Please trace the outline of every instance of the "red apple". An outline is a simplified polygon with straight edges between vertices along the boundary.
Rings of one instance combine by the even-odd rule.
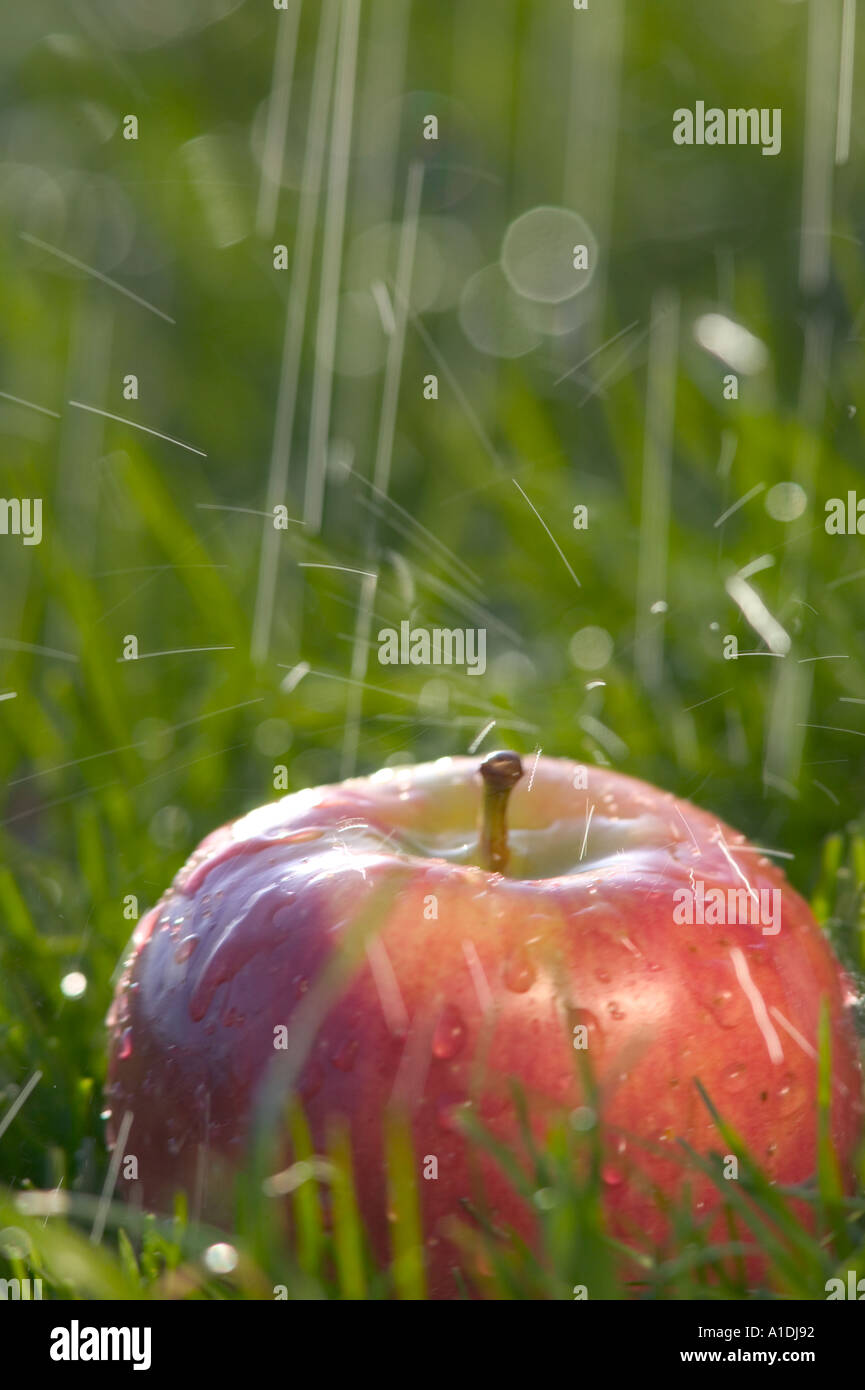
[[[656,1191],[676,1197],[682,1186],[680,1138],[702,1153],[724,1147],[694,1083],[696,1078],[777,1182],[799,1183],[815,1173],[818,1022],[822,1000],[829,1010],[833,1064],[832,1135],[841,1164],[849,1165],[861,1122],[861,1074],[850,1010],[853,993],[809,909],[765,855],[712,815],[632,777],[543,757],[523,779],[516,754],[496,754],[484,762],[454,757],[297,793],[252,812],[205,838],[158,905],[139,923],[110,1014],[109,1143],[127,1111],[134,1117],[125,1149],[137,1155],[144,1202],[165,1210],[182,1187],[205,1214],[222,1210],[209,1165],[241,1166],[252,1107],[274,1057],[290,1058],[316,1145],[323,1149],[334,1116],[349,1125],[360,1206],[379,1259],[386,1260],[389,1245],[383,1130],[390,1101],[409,1103],[419,1173],[429,1286],[433,1297],[453,1297],[458,1253],[446,1232],[474,1192],[466,1145],[454,1118],[465,1104],[514,1152],[520,1151],[508,1082],[521,1083],[536,1131],[584,1103],[575,1049],[585,1045],[600,1097],[607,1215],[612,1230],[630,1241],[664,1242],[669,1234]],[[533,1238],[533,1215],[494,1164],[483,1160],[484,1191],[496,1223]],[[695,1181],[694,1197],[708,1216],[720,1199],[711,1182]],[[426,1157],[437,1157],[438,1178],[422,1176]],[[709,922],[688,924],[688,904]]]

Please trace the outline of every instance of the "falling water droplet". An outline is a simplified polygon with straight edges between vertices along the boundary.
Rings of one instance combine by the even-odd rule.
[[[462,1048],[466,1037],[466,1028],[460,1013],[453,1005],[446,1005],[440,1016],[435,1029],[432,1042],[432,1052],[434,1057],[440,1060],[448,1060],[456,1056]]]
[[[605,1185],[615,1188],[621,1186],[625,1181],[623,1173],[618,1169],[606,1163],[602,1168],[601,1173],[602,1180]]]

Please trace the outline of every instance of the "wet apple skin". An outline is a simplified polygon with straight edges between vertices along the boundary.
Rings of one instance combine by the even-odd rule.
[[[513,1078],[525,1089],[536,1134],[584,1103],[573,1029],[586,1028],[587,1056],[600,1089],[605,1206],[611,1230],[636,1244],[664,1244],[669,1230],[655,1191],[681,1193],[680,1138],[702,1153],[724,1147],[694,1083],[696,1078],[777,1182],[800,1183],[816,1170],[817,1023],[821,997],[830,1011],[833,1065],[832,1134],[841,1163],[848,1168],[862,1123],[861,1074],[847,981],[805,904],[772,863],[712,815],[634,779],[593,767],[588,790],[574,790],[575,763],[543,758],[512,794],[508,823],[527,844],[557,823],[563,858],[579,863],[588,805],[594,806],[581,873],[533,880],[490,875],[479,867],[402,851],[403,843],[473,842],[479,796],[476,760],[452,759],[290,796],[209,835],[136,931],[110,1014],[109,1144],[127,1110],[134,1116],[125,1151],[137,1155],[141,1197],[147,1206],[170,1211],[174,1191],[187,1190],[194,1213],[230,1221],[230,1168],[242,1164],[253,1102],[263,1082],[290,1055],[274,1048],[275,1031],[307,1014],[317,1020],[296,1079],[315,1144],[323,1152],[334,1117],[349,1124],[360,1207],[380,1261],[388,1258],[389,1230],[383,1137],[385,1110],[394,1100],[408,1105],[418,1163],[430,1294],[453,1298],[458,1251],[448,1238],[449,1223],[465,1214],[464,1200],[485,1199],[496,1223],[536,1240],[535,1216],[488,1159],[471,1165],[455,1119],[466,1102],[512,1153],[523,1153],[508,1087]],[[741,887],[730,857],[753,888],[782,890],[782,926],[777,936],[750,925],[690,926],[673,923],[673,891],[693,882]],[[356,962],[332,992],[323,991],[324,970],[360,941]],[[695,1200],[710,1220],[718,1191],[691,1175]],[[421,1177],[427,1156],[438,1161],[438,1179]]]

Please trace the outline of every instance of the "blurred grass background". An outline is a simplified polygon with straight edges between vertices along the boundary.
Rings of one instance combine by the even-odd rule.
[[[78,0],[63,7],[37,0],[1,20],[0,195],[0,473],[4,497],[43,497],[43,543],[0,542],[0,982],[0,1119],[36,1071],[42,1076],[0,1140],[0,1180],[95,1193],[105,1178],[100,1093],[111,977],[131,929],[127,896],[144,912],[205,832],[274,795],[274,767],[285,765],[289,790],[382,765],[465,752],[493,719],[484,741],[609,764],[695,799],[785,858],[788,876],[833,924],[848,965],[860,969],[865,648],[862,643],[863,539],[825,533],[825,501],[862,487],[864,268],[861,94],[855,83],[848,132],[846,94],[857,34],[853,0],[700,4],[505,0],[477,4],[336,0],[274,8],[268,0]],[[512,291],[498,266],[507,229],[523,214],[548,206],[585,218],[598,252],[588,286],[554,306]],[[415,624],[487,628],[487,673],[378,666],[375,634],[407,617]],[[671,113],[696,103],[782,109],[783,149],[675,147]],[[730,576],[760,560],[746,580],[790,639],[786,655],[772,655],[725,588]],[[279,503],[292,520],[276,532],[268,513]],[[724,375],[736,371],[739,398],[724,399]],[[130,634],[147,660],[121,661]],[[424,140],[425,116],[438,117],[438,140]],[[747,656],[723,660],[727,633]],[[428,374],[438,376],[438,400],[423,398]],[[573,529],[576,506],[588,507],[588,528]],[[138,399],[123,396],[127,375],[138,376]]]

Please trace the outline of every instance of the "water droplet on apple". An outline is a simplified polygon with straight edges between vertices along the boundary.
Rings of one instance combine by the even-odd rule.
[[[804,1088],[798,1078],[792,1073],[787,1073],[780,1079],[778,1094],[781,1112],[785,1114],[790,1114],[796,1111],[804,1104],[805,1098]]]
[[[621,1186],[625,1182],[624,1174],[618,1169],[606,1163],[602,1168],[601,1173],[602,1180],[605,1185],[613,1188]]]
[[[314,827],[307,827],[296,831],[285,834],[277,827],[274,836],[279,838],[284,844],[290,844],[312,842],[323,838],[325,832],[323,829]]]
[[[133,934],[133,941],[140,952],[150,939],[157,922],[156,913],[153,911],[147,913],[136,928]]]
[[[737,983],[734,988],[732,965],[704,957],[694,961],[689,971],[689,986],[701,1005],[707,1009],[717,1024],[726,1029],[734,1029],[742,1024],[750,1010],[745,992]]]
[[[502,977],[506,988],[515,993],[526,993],[536,981],[536,973],[528,954],[522,949],[511,956],[504,964]]]
[[[179,964],[184,962],[189,959],[196,947],[199,939],[197,935],[192,934],[183,938],[178,945],[174,953],[174,961]]]
[[[607,1006],[607,1011],[613,1019],[619,1021],[626,1017],[626,1012],[617,1001],[611,1001]]]
[[[611,980],[611,976],[610,972],[604,969],[598,969],[595,973],[597,979],[602,983],[607,983]]]
[[[717,992],[710,1004],[711,1012],[721,1026],[727,1029],[735,1029],[741,1027],[747,1018],[752,1016],[751,1007],[744,990],[738,986],[734,990],[722,989]]]
[[[722,1074],[722,1079],[728,1091],[741,1091],[746,1085],[748,1080],[746,1067],[744,1063],[737,1062],[727,1067]]]
[[[446,1005],[440,1016],[435,1029],[432,1042],[432,1052],[434,1057],[441,1060],[448,1060],[456,1056],[462,1048],[466,1037],[466,1028],[460,1013],[453,1005]]]
[[[331,1058],[333,1065],[343,1072],[347,1072],[351,1071],[354,1065],[359,1047],[358,1041],[353,1039],[342,1046]]]
[[[120,1045],[118,1055],[121,1060],[126,1060],[132,1056],[133,1049],[132,1032],[131,1028],[126,1028],[121,1037]]]

